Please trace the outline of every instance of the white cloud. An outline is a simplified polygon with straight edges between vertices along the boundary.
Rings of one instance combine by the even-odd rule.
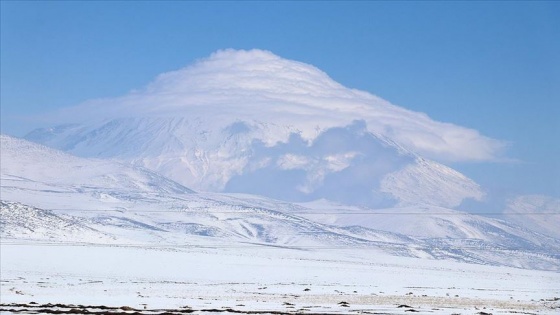
[[[318,130],[347,125],[357,119],[366,121],[369,132],[391,139],[407,149],[437,160],[450,161],[486,161],[499,159],[507,143],[481,135],[477,130],[432,120],[425,114],[408,110],[394,105],[372,94],[344,87],[331,79],[327,74],[310,65],[281,58],[267,51],[257,50],[244,51],[222,50],[183,69],[162,74],[146,87],[119,98],[92,100],[78,106],[66,109],[61,112],[64,122],[84,121],[96,118],[103,119],[134,116],[212,117],[212,120],[224,124],[240,119],[288,125],[300,131],[303,138],[309,140],[317,136]]]

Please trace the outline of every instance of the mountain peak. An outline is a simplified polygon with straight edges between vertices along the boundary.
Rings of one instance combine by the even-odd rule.
[[[205,93],[212,95],[226,95],[230,97],[238,95],[247,95],[253,93],[267,93],[266,97],[283,98],[279,96],[297,94],[333,96],[335,91],[339,92],[349,91],[333,80],[325,73],[313,66],[303,63],[282,58],[268,51],[255,49],[251,50],[239,50],[228,49],[220,50],[188,67],[161,75],[149,86],[151,93],[156,91],[194,94]]]
[[[311,65],[296,61],[285,59],[265,50],[238,50],[228,49],[219,51],[184,68],[159,75],[154,81],[144,88],[116,98],[94,100],[62,111],[56,124],[100,121],[133,117],[178,117],[199,119],[222,128],[238,121],[255,122],[259,124],[282,126],[298,131],[306,140],[311,141],[323,131],[335,127],[344,127],[357,120],[364,120],[369,132],[391,140],[406,149],[440,161],[471,161],[494,160],[505,146],[504,142],[483,136],[478,131],[451,124],[434,121],[425,114],[411,111],[392,104],[370,93],[347,88],[333,80],[325,73]],[[273,143],[276,136],[268,135],[260,139],[267,143]]]

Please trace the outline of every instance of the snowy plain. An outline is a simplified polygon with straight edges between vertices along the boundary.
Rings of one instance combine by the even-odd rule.
[[[318,249],[296,250],[285,248],[270,248],[236,244],[212,244],[189,247],[127,247],[66,245],[62,246],[20,245],[2,244],[2,303],[52,303],[94,305],[127,306],[139,309],[185,309],[202,310],[273,311],[307,313],[374,313],[403,314],[415,310],[423,314],[475,314],[479,312],[496,313],[557,314],[560,277],[559,273],[390,256],[373,250],[361,249]]]

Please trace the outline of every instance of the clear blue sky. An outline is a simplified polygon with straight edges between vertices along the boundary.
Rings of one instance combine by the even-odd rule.
[[[522,161],[518,163],[484,163],[452,165],[496,194],[539,193],[560,197],[560,20],[560,3],[556,2],[300,2],[130,2],[89,1],[85,2],[13,2],[1,1],[1,112],[2,132],[20,136],[38,126],[37,122],[26,118],[61,107],[73,105],[92,98],[118,96],[148,83],[158,74],[180,68],[219,49],[228,48],[246,49],[257,48],[269,50],[280,56],[315,65],[345,86],[368,91],[401,106],[426,113],[434,119],[473,128],[488,136],[512,142],[506,156]]]

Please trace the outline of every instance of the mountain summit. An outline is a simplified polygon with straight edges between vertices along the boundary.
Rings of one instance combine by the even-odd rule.
[[[185,68],[159,75],[154,81],[142,89],[134,91],[122,97],[88,101],[78,106],[67,108],[61,112],[60,122],[73,123],[98,119],[108,119],[132,117],[203,117],[212,116],[212,121],[219,121],[254,120],[282,125],[290,125],[308,140],[315,138],[319,132],[328,128],[345,126],[356,120],[365,120],[369,132],[390,138],[409,150],[440,161],[452,160],[469,161],[492,160],[498,156],[505,143],[481,135],[475,130],[433,120],[423,113],[414,112],[392,104],[370,93],[347,88],[331,79],[328,75],[311,65],[281,58],[267,51],[257,50],[229,50],[219,51]],[[279,139],[286,140],[286,135],[282,135]]]
[[[94,100],[62,111],[59,123],[54,127],[35,130],[25,137],[30,140],[86,157],[113,158],[155,170],[189,187],[200,190],[256,193],[290,201],[308,201],[323,198],[346,203],[385,207],[394,204],[425,203],[449,207],[457,206],[466,198],[480,199],[483,194],[477,184],[459,173],[435,161],[474,161],[495,159],[502,146],[502,142],[482,136],[475,130],[433,120],[424,114],[404,109],[366,92],[346,88],[315,67],[299,62],[284,59],[266,51],[258,50],[243,51],[222,50],[186,68],[160,75],[146,87],[119,98]]]

